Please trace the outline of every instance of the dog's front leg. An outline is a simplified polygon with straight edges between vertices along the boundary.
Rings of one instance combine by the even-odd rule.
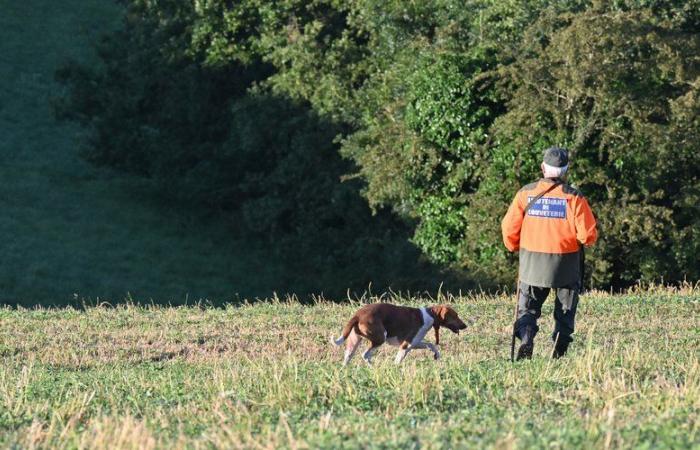
[[[439,359],[440,355],[439,351],[437,350],[436,346],[431,343],[424,341],[412,346],[412,348],[419,349],[427,349],[431,350],[434,356],[434,359]]]
[[[408,341],[403,341],[400,346],[400,349],[397,354],[395,360],[395,362],[397,365],[401,363],[408,353],[413,347]]]
[[[427,342],[423,342],[423,344],[425,344],[427,348],[431,350],[434,356],[434,359],[437,360],[440,358],[440,354],[436,346],[431,343]]]
[[[401,363],[407,354],[410,350],[410,348],[406,348],[404,349],[400,349],[397,354],[395,360],[395,362],[397,365]]]

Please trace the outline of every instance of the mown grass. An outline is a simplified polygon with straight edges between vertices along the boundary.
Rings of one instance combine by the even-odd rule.
[[[341,368],[342,350],[327,343],[358,305],[321,302],[314,305],[275,301],[218,309],[203,307],[93,307],[82,310],[0,310],[0,446],[23,448],[417,448],[699,448],[700,374],[700,292],[689,288],[681,291],[651,290],[616,296],[589,293],[580,303],[577,338],[567,359],[555,361],[547,358],[551,348],[546,335],[551,325],[551,300],[547,305],[533,361],[513,365],[507,360],[512,300],[508,297],[475,296],[450,298],[461,315],[476,320],[465,335],[444,334],[441,360],[435,363],[427,351],[411,353],[402,366],[394,366],[392,348],[382,348],[370,369],[358,357],[348,368]],[[396,302],[415,305],[430,303],[429,299],[392,299]]]

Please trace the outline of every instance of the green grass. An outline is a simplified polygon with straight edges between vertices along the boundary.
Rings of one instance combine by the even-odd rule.
[[[428,350],[411,353],[399,368],[393,364],[394,348],[382,348],[369,368],[358,357],[348,368],[341,368],[342,350],[327,343],[358,305],[319,303],[312,306],[276,301],[218,309],[191,307],[135,307],[44,310],[0,309],[0,447],[31,448],[360,448],[700,448],[700,292],[689,288],[680,291],[648,290],[617,296],[590,294],[583,297],[579,309],[576,339],[567,358],[555,361],[547,357],[551,349],[547,336],[551,323],[551,300],[546,305],[533,361],[512,365],[507,359],[512,300],[508,297],[474,296],[448,299],[462,316],[476,320],[465,335],[443,334],[442,359],[434,363]],[[429,299],[393,299],[404,304],[425,305]]]
[[[49,101],[62,89],[54,81],[54,71],[66,60],[73,59],[90,64],[96,63],[93,44],[102,33],[118,25],[120,14],[115,2],[108,0],[65,0],[61,2],[0,0],[0,212],[0,232],[3,242],[0,258],[0,302],[26,304],[68,304],[76,297],[122,301],[129,293],[134,299],[177,303],[200,298],[232,301],[239,294],[243,296],[270,295],[274,291],[294,291],[298,287],[288,280],[269,250],[253,243],[232,238],[230,229],[222,224],[202,220],[195,211],[169,210],[157,205],[147,181],[95,169],[78,157],[82,136],[78,126],[55,122]]]

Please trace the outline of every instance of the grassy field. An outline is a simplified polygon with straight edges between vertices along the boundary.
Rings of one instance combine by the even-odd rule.
[[[548,358],[552,301],[547,303],[533,361],[512,365],[508,359],[511,298],[476,296],[445,299],[475,323],[464,335],[443,334],[442,359],[434,363],[428,350],[411,353],[400,367],[394,366],[392,348],[382,348],[370,368],[358,357],[348,368],[341,368],[342,350],[327,343],[359,304],[345,305],[323,302],[313,305],[276,301],[219,309],[203,307],[133,307],[44,310],[0,309],[0,447],[23,448],[451,448],[700,448],[700,291],[690,288],[674,291],[654,289],[617,296],[587,294],[579,306],[577,338],[567,358],[555,361]],[[398,303],[421,305],[431,303],[430,299],[392,299]]]

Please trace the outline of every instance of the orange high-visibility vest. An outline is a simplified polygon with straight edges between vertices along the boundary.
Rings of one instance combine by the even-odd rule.
[[[547,287],[570,287],[578,284],[580,269],[579,249],[581,244],[588,246],[593,244],[597,238],[596,220],[586,199],[575,189],[565,184],[556,187],[532,204],[525,214],[525,209],[528,203],[551,186],[556,181],[552,179],[542,179],[537,182],[524,186],[515,196],[501,224],[504,245],[512,252],[519,250],[520,267],[519,272],[520,280],[532,286]]]

